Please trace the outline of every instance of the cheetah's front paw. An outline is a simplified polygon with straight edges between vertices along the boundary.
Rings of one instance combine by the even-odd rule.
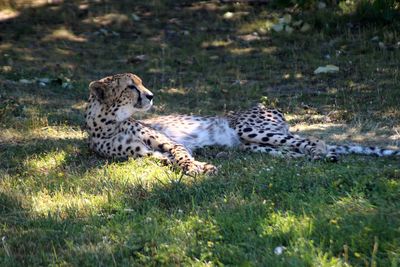
[[[203,162],[197,162],[201,164],[202,164],[202,173],[207,174],[208,174],[212,175],[217,174],[218,170],[217,167],[211,164]]]
[[[199,174],[211,174],[209,175],[215,174],[217,173],[217,169],[214,165],[203,162],[195,161],[190,161],[192,162],[185,164],[187,165],[183,167],[184,172],[188,175],[193,176],[195,176]]]

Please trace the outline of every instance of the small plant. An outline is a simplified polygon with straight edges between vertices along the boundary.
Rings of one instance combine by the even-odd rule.
[[[372,20],[378,22],[382,21],[389,22],[393,21],[394,18],[399,15],[400,8],[400,4],[395,0],[361,0],[357,2],[355,14],[358,18],[364,21],[370,21]]]

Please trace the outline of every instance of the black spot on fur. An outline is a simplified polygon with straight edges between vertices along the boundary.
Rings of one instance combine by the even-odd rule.
[[[267,137],[263,137],[261,140],[264,142],[268,142],[269,140],[269,138]]]
[[[252,130],[252,128],[247,128],[243,129],[243,132],[251,132]]]
[[[257,136],[257,134],[249,134],[248,136],[249,138],[253,138]]]

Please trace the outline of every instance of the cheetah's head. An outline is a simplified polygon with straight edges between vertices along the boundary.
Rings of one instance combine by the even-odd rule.
[[[143,87],[142,80],[137,76],[130,73],[125,73],[106,77],[97,81],[91,82],[89,86],[90,94],[94,99],[98,101],[105,111],[109,111],[110,114],[115,115],[117,121],[122,121],[132,116],[135,112],[146,111],[153,105],[153,93],[144,86]]]

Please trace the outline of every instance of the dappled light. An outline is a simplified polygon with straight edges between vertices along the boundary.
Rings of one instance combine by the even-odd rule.
[[[319,138],[330,144],[356,144],[394,149],[400,149],[400,59],[399,6],[374,12],[367,4],[380,1],[364,1],[366,6],[357,6],[358,1],[254,1],[161,1],[7,0],[0,3],[0,190],[0,266],[125,266],[186,266],[396,266],[400,261],[400,252],[398,244],[400,184],[399,157],[342,156],[337,164],[306,159],[275,158],[268,155],[221,147],[203,148],[193,152],[196,159],[209,162],[218,167],[218,175],[187,176],[176,166],[166,166],[155,158],[106,159],[94,153],[88,146],[84,114],[91,82],[112,74],[129,72],[137,74],[154,94],[154,105],[148,113],[133,115],[138,119],[174,114],[222,115],[231,110],[243,110],[259,102],[282,110],[294,134]],[[334,66],[334,72],[315,73],[318,67]]]
[[[9,9],[5,9],[0,11],[0,22],[10,20],[8,19],[13,19],[19,16],[20,14],[20,12],[13,10]]]
[[[58,153],[55,152],[47,154],[44,157],[27,159],[22,163],[27,170],[28,171],[34,173],[47,175],[50,172],[54,172],[58,167],[62,166],[65,162],[65,156],[66,158],[65,152],[60,152]],[[64,175],[60,171],[59,175]]]
[[[108,201],[107,194],[103,192],[103,195],[92,195],[82,192],[62,192],[58,191],[51,195],[46,191],[42,191],[31,197],[31,217],[53,216],[60,219],[71,217],[82,217],[98,213],[104,205]]]
[[[85,23],[92,23],[98,26],[107,26],[111,24],[115,24],[119,27],[126,26],[132,24],[132,21],[127,15],[118,13],[111,13],[100,16],[98,16],[88,19],[82,21]]]
[[[54,41],[62,40],[75,42],[86,42],[87,40],[86,38],[78,36],[69,30],[63,27],[60,28],[55,30],[50,34],[42,38],[42,40],[43,42]]]
[[[276,238],[281,238],[285,236],[296,236],[299,238],[305,236],[310,236],[313,230],[312,219],[306,216],[304,217],[298,217],[294,215],[288,214],[282,214],[278,213],[272,213],[270,217],[265,220],[263,227],[263,236],[270,236]]]
[[[309,135],[318,137],[324,140],[328,140],[332,143],[347,144],[356,143],[360,143],[368,145],[378,145],[385,142],[387,148],[396,149],[399,145],[399,137],[397,133],[390,135],[391,131],[389,129],[373,127],[369,129],[367,123],[351,126],[345,124],[321,123],[326,118],[319,116],[307,116],[307,120],[314,122],[311,124],[302,124],[304,123],[297,124],[291,128],[293,132],[296,132],[302,135]],[[291,118],[291,120],[295,119],[297,116]]]

